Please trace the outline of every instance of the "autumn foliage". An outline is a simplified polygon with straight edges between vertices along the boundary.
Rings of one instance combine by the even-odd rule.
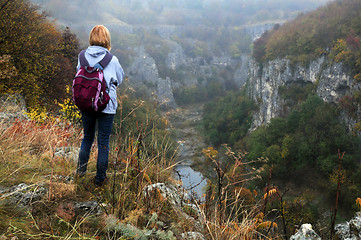
[[[359,46],[360,28],[361,17],[359,13],[361,8],[361,3],[357,0],[338,0],[330,3],[326,6],[306,14],[301,14],[294,20],[286,23],[279,28],[274,29],[270,34],[264,36],[255,43],[255,47],[260,43],[267,42],[262,44],[264,50],[261,56],[256,47],[253,55],[259,60],[272,60],[279,57],[288,57],[293,60],[300,61],[306,61],[324,54],[329,54],[331,49],[339,43],[339,41],[344,41],[345,45],[343,50],[347,51],[360,52]],[[359,53],[357,59],[353,59],[354,63],[361,61]]]
[[[74,74],[74,53],[77,52],[78,44],[76,37],[71,33],[69,29],[65,29],[63,33],[58,30],[55,24],[48,19],[45,13],[39,13],[37,7],[26,0],[16,0],[10,1],[0,0],[0,61],[5,62],[0,69],[0,93],[19,93],[25,97],[28,106],[32,107],[45,106],[50,107],[55,104],[54,100],[62,100],[66,95],[66,86],[69,82]]]
[[[361,83],[361,49],[360,45],[361,33],[361,2],[358,0],[336,0],[316,10],[305,14],[301,14],[295,19],[284,24],[280,27],[275,27],[272,31],[264,33],[261,38],[257,39],[254,43],[253,52],[253,57],[260,63],[270,61],[279,58],[287,58],[293,63],[308,65],[312,60],[325,56],[328,62],[326,64],[342,63],[344,72],[350,76],[352,76],[356,83]],[[361,102],[361,95],[360,91],[356,91],[350,95],[340,100],[340,107],[347,111],[351,116],[359,122],[357,118],[357,107]]]

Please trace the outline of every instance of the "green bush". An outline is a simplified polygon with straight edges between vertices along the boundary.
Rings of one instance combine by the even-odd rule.
[[[244,137],[247,133],[252,121],[252,114],[256,107],[254,102],[249,99],[240,91],[230,92],[225,96],[218,98],[208,103],[204,106],[202,123],[203,125],[205,135],[209,142],[213,143],[216,146],[226,143],[227,144],[233,145]]]
[[[268,157],[275,168],[284,168],[285,164],[289,170],[282,175],[277,177],[293,179],[296,175],[298,176],[307,169],[311,168],[316,169],[326,178],[337,166],[337,151],[347,151],[347,167],[352,169],[351,165],[357,161],[357,155],[360,154],[360,139],[350,134],[346,126],[339,121],[338,116],[339,113],[336,107],[323,102],[318,96],[309,96],[305,102],[300,105],[298,109],[293,110],[287,118],[276,118],[272,119],[269,125],[255,130],[250,136],[247,141],[249,148],[250,156],[254,158],[261,157]]]

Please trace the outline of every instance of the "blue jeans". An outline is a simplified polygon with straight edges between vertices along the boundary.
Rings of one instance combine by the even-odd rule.
[[[96,123],[98,123],[98,134],[97,138],[98,142],[97,173],[95,179],[96,183],[102,182],[106,177],[106,172],[108,167],[109,147],[109,139],[112,127],[113,120],[114,118],[114,114],[96,113],[90,113],[82,112],[82,119],[84,135],[81,145],[78,162],[77,171],[77,175],[84,175],[86,171],[92,145],[94,141],[96,129]]]

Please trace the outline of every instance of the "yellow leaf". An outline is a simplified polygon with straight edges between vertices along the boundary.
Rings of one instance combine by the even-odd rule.
[[[277,228],[278,227],[276,223],[270,221],[266,221],[261,223],[257,226],[257,229],[267,229],[271,227],[273,228]]]
[[[262,222],[262,221],[264,217],[264,214],[265,213],[261,212],[254,218],[256,219],[256,223],[261,222]]]
[[[217,150],[212,147],[208,147],[207,149],[203,149],[202,152],[207,155],[213,157],[213,158],[217,156],[218,152]]]
[[[274,189],[269,190],[268,195],[266,192],[264,195],[264,199],[268,198],[267,197],[272,195],[276,193],[277,191],[278,190],[274,188]]]
[[[143,175],[145,180],[150,184],[152,184],[152,182],[149,176],[147,175],[149,174],[144,173]]]

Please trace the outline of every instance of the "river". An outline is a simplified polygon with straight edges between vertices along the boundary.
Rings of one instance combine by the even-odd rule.
[[[181,180],[184,188],[188,190],[200,200],[203,196],[207,183],[207,181],[200,172],[193,169],[192,166],[195,162],[204,162],[204,157],[202,153],[202,149],[206,148],[206,144],[204,143],[204,139],[199,130],[201,118],[202,105],[194,105],[184,108],[179,108],[169,112],[170,127],[175,133],[178,146],[178,156],[177,160],[178,164],[175,168],[175,174],[176,178]]]

